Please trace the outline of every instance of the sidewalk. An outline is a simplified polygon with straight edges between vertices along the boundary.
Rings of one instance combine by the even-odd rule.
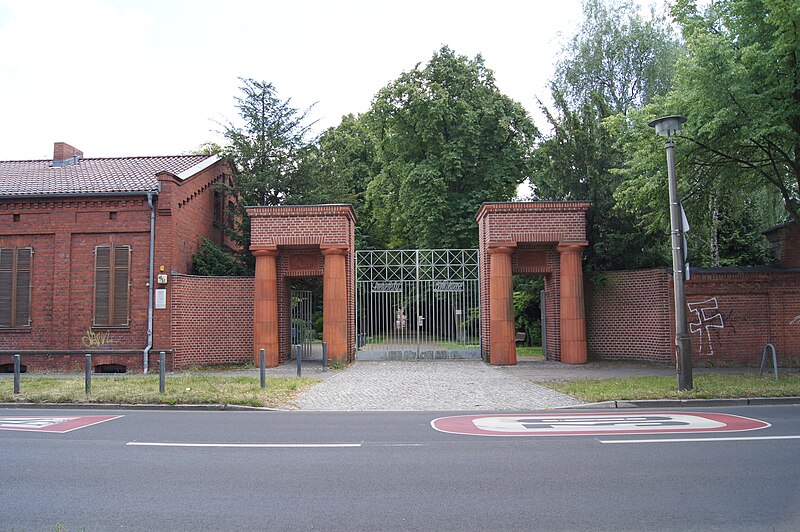
[[[491,366],[481,361],[469,360],[373,361],[357,361],[342,369],[323,370],[321,360],[302,360],[302,376],[322,380],[301,393],[286,409],[322,411],[376,411],[531,410],[580,407],[583,403],[572,397],[546,388],[537,383],[560,380],[621,378],[633,376],[676,376],[676,368],[657,364],[620,361],[594,361],[584,365],[569,365],[536,359],[520,358],[515,366]],[[671,401],[610,402],[592,407],[661,406],[667,407],[705,404],[701,400]],[[222,371],[206,370],[168,374],[168,378],[183,374],[259,377],[258,368]],[[694,368],[694,374],[729,374],[758,373],[758,368]],[[278,367],[265,370],[268,378],[297,376],[296,361],[290,361]],[[754,400],[760,404],[798,402],[798,398],[720,400],[724,403],[750,404]],[[36,374],[40,378],[65,377],[57,374]],[[95,374],[92,378],[108,378],[116,375]],[[12,378],[9,373],[0,378]]]
[[[511,372],[476,361],[429,360],[425,361],[356,361],[346,370],[304,391],[294,403],[295,408],[305,410],[362,411],[371,410],[391,411],[406,410],[509,410],[554,408],[580,405],[580,401],[516,376]]]
[[[585,365],[569,365],[535,359],[519,359],[515,366],[491,366],[480,361],[458,361],[438,360],[416,361],[358,361],[350,365],[347,370],[334,372],[329,379],[303,392],[293,406],[302,410],[509,410],[575,407],[582,403],[578,400],[542,386],[536,383],[559,380],[620,378],[641,375],[676,376],[675,368],[656,364],[608,361],[591,362]],[[756,368],[696,368],[694,374],[731,374],[757,372]]]

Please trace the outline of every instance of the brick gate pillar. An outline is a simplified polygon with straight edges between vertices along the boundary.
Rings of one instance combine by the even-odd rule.
[[[276,247],[267,247],[253,246],[251,249],[256,260],[254,306],[254,363],[257,368],[260,364],[259,349],[265,349],[267,367],[277,367],[279,363],[278,332],[278,295],[276,259],[278,254]]]
[[[489,290],[490,320],[490,363],[494,365],[516,365],[516,353],[513,299],[513,281],[511,256],[514,250],[513,246],[497,246],[487,248],[490,258],[490,269],[491,273]]]
[[[560,322],[561,362],[568,364],[585,364],[588,360],[587,350],[582,269],[581,254],[585,244],[579,243],[561,243],[556,248],[560,255]]]
[[[323,339],[327,346],[327,355],[329,363],[348,363],[348,309],[346,259],[348,252],[347,246],[321,246],[321,251],[324,256],[323,295],[323,310],[324,314],[323,331]]]

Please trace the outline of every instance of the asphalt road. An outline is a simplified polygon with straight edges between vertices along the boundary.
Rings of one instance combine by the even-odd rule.
[[[501,437],[452,434],[433,430],[431,420],[459,413],[407,412],[215,412],[108,410],[0,409],[0,419],[12,417],[119,415],[123,417],[63,434],[0,430],[3,463],[0,487],[0,530],[51,530],[58,524],[65,530],[691,530],[800,530],[800,439],[784,439],[800,435],[800,406],[694,409],[690,412],[737,414],[772,424],[755,431],[718,434],[597,435]],[[611,414],[638,415],[640,410],[614,410]],[[615,440],[631,441],[624,444],[603,443]]]

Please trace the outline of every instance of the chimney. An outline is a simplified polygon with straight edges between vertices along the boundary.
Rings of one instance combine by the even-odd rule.
[[[52,166],[57,167],[61,167],[73,164],[77,164],[79,160],[83,155],[82,151],[64,142],[54,142],[54,152]]]

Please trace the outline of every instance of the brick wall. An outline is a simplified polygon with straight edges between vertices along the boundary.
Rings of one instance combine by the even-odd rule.
[[[587,280],[585,284],[588,353],[590,358],[644,360],[668,363],[673,361],[673,316],[671,298],[671,277],[667,270],[661,269],[608,272],[595,276],[594,282]]]
[[[778,263],[787,268],[800,268],[800,224],[792,222],[787,222],[769,230],[764,233],[771,245],[774,260]]]
[[[547,318],[546,330],[547,344],[546,358],[553,360],[561,360],[560,337],[560,256],[554,247],[561,242],[584,242],[586,238],[585,225],[585,214],[589,204],[585,202],[514,202],[510,203],[488,203],[483,205],[477,216],[479,229],[480,253],[479,259],[481,288],[481,348],[484,359],[489,360],[489,331],[490,327],[489,290],[489,255],[486,249],[491,245],[512,244],[516,246],[512,256],[512,272],[516,275],[542,275],[545,280],[545,303]]]
[[[190,273],[192,266],[191,257],[199,248],[204,237],[218,243],[223,243],[223,233],[221,229],[213,224],[214,202],[214,184],[220,182],[231,172],[225,161],[219,161],[188,179],[182,180],[166,171],[157,175],[161,188],[156,204],[156,229],[155,270],[157,275],[160,267],[164,266],[164,273]],[[167,287],[167,302],[166,309],[154,309],[154,350],[171,350],[171,299],[172,291]]]
[[[685,283],[690,338],[694,365],[755,365],[759,363],[766,343],[773,343],[777,350],[780,364],[800,364],[800,270],[730,268],[693,271],[691,280]],[[665,270],[607,272],[601,275],[602,283],[587,283],[587,331],[590,357],[603,359],[622,359],[674,362],[674,310],[671,274]]]
[[[290,324],[291,318],[290,279],[301,277],[321,277],[324,273],[324,259],[319,246],[346,246],[348,252],[346,258],[348,321],[348,338],[351,349],[350,358],[355,358],[355,217],[351,205],[327,205],[287,206],[265,206],[248,208],[248,214],[252,217],[251,232],[251,242],[253,246],[277,246],[278,300],[279,323],[281,328],[279,343],[279,361],[284,362],[290,357]]]
[[[204,237],[221,245],[223,236],[222,228],[212,223],[214,210],[214,185],[223,181],[230,172],[223,162],[218,162],[187,180],[160,178],[162,189],[158,199],[158,208],[162,211],[162,204],[168,202],[171,209],[172,224],[174,230],[171,235],[171,249],[175,252],[171,265],[173,270],[184,273],[191,272],[193,254],[199,249]]]
[[[172,303],[170,309],[172,317],[172,368],[178,370],[197,365],[242,364],[252,362],[253,337],[254,279],[241,277],[209,277],[185,275],[174,275],[172,281]]]
[[[776,347],[779,363],[800,363],[800,270],[715,269],[692,272],[692,280],[685,284],[687,304],[689,308],[688,319],[694,361],[699,364],[721,364],[742,365],[759,363],[765,345],[770,342]]]

